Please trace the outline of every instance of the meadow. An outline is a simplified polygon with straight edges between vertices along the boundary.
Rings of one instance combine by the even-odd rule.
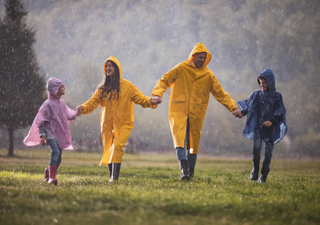
[[[297,224],[320,224],[320,161],[273,160],[271,164],[271,170],[266,183],[262,184],[250,180],[249,176],[252,168],[252,162],[248,159],[235,159],[208,157],[200,155],[196,166],[195,177],[187,182],[181,182],[177,161],[174,154],[125,154],[121,169],[120,178],[117,183],[109,183],[109,177],[107,167],[98,165],[102,154],[71,151],[64,151],[62,161],[57,178],[60,183],[56,186],[43,182],[44,174],[44,168],[48,166],[50,155],[50,150],[15,150],[16,157],[11,158],[7,157],[7,150],[0,150],[0,225],[49,224],[150,224],[154,225],[163,224]]]

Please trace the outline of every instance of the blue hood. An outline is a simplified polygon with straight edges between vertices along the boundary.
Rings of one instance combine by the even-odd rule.
[[[268,91],[274,91],[276,90],[275,83],[275,77],[273,71],[270,69],[266,69],[260,73],[257,79],[259,85],[260,85],[259,78],[260,77],[264,78],[266,80],[268,87]]]

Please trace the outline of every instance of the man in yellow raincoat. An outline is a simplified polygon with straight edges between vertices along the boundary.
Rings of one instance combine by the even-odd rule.
[[[105,76],[104,81],[98,88],[89,100],[83,104],[77,107],[77,111],[78,115],[91,113],[99,106],[101,106],[101,112],[100,116],[102,139],[104,147],[104,152],[100,164],[108,165],[110,176],[110,182],[118,180],[121,164],[123,157],[123,149],[133,128],[134,122],[134,103],[140,105],[144,108],[149,107],[156,108],[156,104],[161,103],[161,99],[154,97],[149,97],[144,95],[129,81],[122,78],[122,69],[120,63],[115,57],[111,56],[106,61],[104,65]]]
[[[174,145],[176,152],[182,177],[182,180],[187,180],[193,175],[200,143],[202,127],[209,100],[210,92],[214,96],[216,100],[222,104],[237,117],[241,115],[234,100],[230,96],[227,92],[225,92],[217,79],[207,66],[211,59],[211,54],[202,43],[197,43],[187,60],[177,65],[160,79],[154,88],[152,93],[154,97],[162,98],[163,94],[172,86],[170,97],[169,108],[169,121],[173,138]]]

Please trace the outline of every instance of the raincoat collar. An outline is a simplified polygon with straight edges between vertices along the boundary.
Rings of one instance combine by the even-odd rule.
[[[46,87],[48,95],[48,98],[51,100],[58,100],[61,99],[57,97],[57,95],[58,91],[61,86],[65,86],[63,82],[60,79],[56,78],[52,77],[54,78],[50,78],[47,82],[47,86]]]
[[[111,56],[105,61],[104,66],[104,72],[106,76],[106,73],[105,68],[107,61],[111,61],[115,63],[118,67],[119,69],[119,74],[121,79],[122,75],[122,70],[121,66],[119,62],[114,56]]]
[[[260,85],[259,78],[260,77],[264,78],[265,79],[268,86],[268,90],[269,92],[274,91],[276,91],[275,82],[275,77],[273,71],[270,69],[265,69],[265,70],[261,72],[258,76],[257,80],[259,85]]]
[[[207,53],[207,57],[205,62],[204,63],[203,67],[206,67],[209,63],[211,60],[211,55],[209,51],[207,49],[203,44],[199,42],[199,43],[196,44],[193,49],[191,53],[190,54],[188,59],[191,65],[195,65],[194,64],[192,60],[194,54],[202,52],[206,52]]]

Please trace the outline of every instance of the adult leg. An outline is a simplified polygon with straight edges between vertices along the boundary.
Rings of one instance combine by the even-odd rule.
[[[187,158],[189,165],[189,176],[190,178],[194,176],[194,170],[197,158],[197,154],[190,154],[190,132],[189,121],[189,117],[187,120],[187,125],[186,136],[185,145],[187,148]]]
[[[269,166],[270,166],[271,161],[273,153],[274,143],[269,141],[268,142],[264,142],[264,156],[263,163],[259,180],[259,183],[266,182],[267,176],[270,170]]]
[[[197,154],[190,154],[190,150],[188,150],[188,154],[187,156],[189,165],[190,173],[190,178],[194,176],[194,170],[197,158]]]
[[[189,166],[187,158],[185,149],[181,147],[177,147],[176,150],[176,155],[179,162],[179,164],[181,175],[182,176],[181,180],[188,180],[189,178]]]
[[[258,178],[259,168],[260,158],[260,154],[262,146],[262,139],[254,139],[253,142],[252,156],[253,164],[253,168],[250,176],[251,180],[257,180]]]

